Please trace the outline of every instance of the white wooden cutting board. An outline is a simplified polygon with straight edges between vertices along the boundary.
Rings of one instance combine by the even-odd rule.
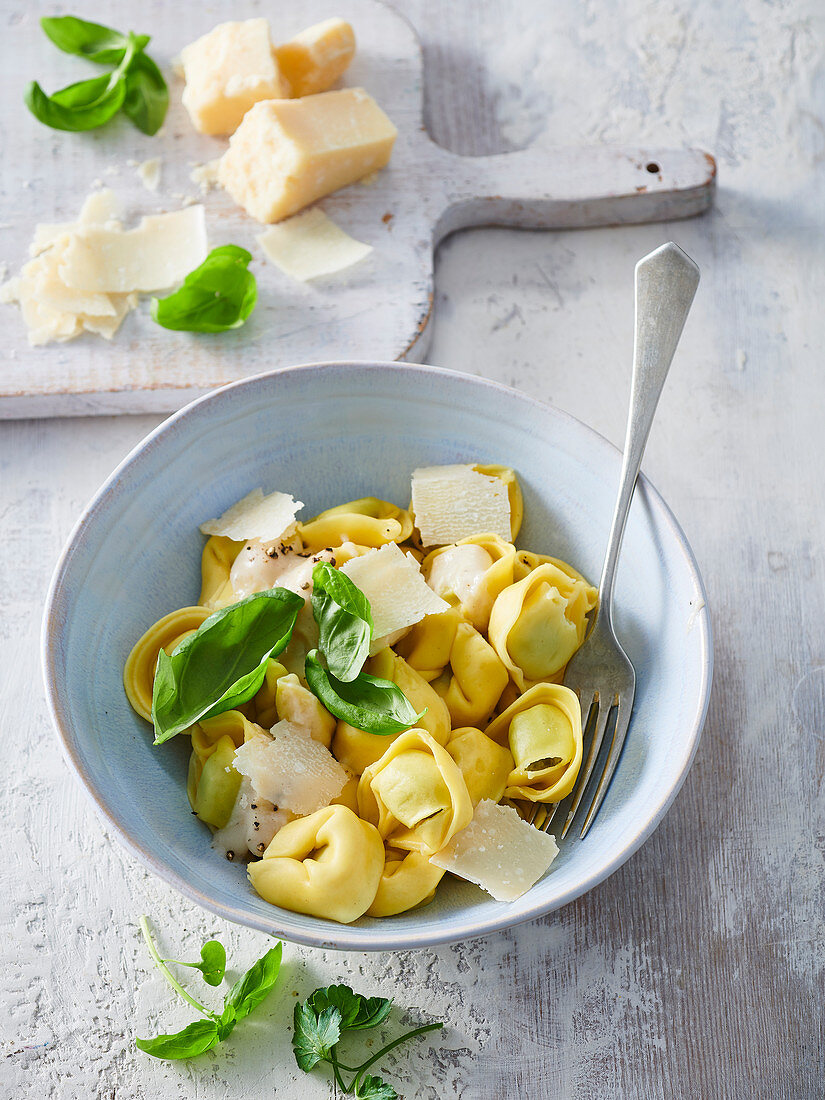
[[[485,224],[560,228],[674,219],[698,214],[711,203],[715,173],[714,159],[702,152],[641,149],[532,147],[522,152],[481,158],[455,156],[434,144],[425,132],[422,116],[422,55],[416,34],[403,18],[377,0],[311,0],[272,6],[256,3],[172,4],[157,0],[141,4],[112,0],[101,11],[71,6],[71,12],[154,37],[149,50],[170,80],[171,106],[162,133],[150,139],[122,119],[88,135],[55,132],[36,122],[21,102],[26,82],[37,78],[48,92],[100,71],[87,62],[61,54],[38,28],[40,15],[57,13],[54,5],[37,1],[17,8],[4,31],[4,64],[0,69],[5,127],[0,199],[0,258],[14,274],[24,262],[36,222],[73,219],[91,188],[107,185],[121,198],[127,226],[144,214],[176,209],[191,196],[205,203],[211,245],[233,242],[251,250],[259,289],[258,307],[244,328],[217,337],[167,332],[150,321],[146,297],[110,343],[90,334],[68,343],[30,349],[17,307],[1,306],[3,340],[0,352],[0,418],[172,410],[215,386],[278,366],[328,359],[360,358],[424,360],[432,311],[433,249],[450,231]],[[267,15],[276,41],[333,14],[348,18],[355,28],[359,51],[343,83],[367,87],[400,131],[391,164],[373,183],[355,185],[322,201],[323,208],[347,233],[375,247],[369,258],[346,273],[304,284],[290,280],[265,260],[255,238],[263,230],[218,189],[202,197],[190,178],[192,167],[220,156],[226,142],[195,134],[180,103],[182,87],[170,64],[183,46],[221,21]],[[136,173],[136,163],[161,157],[162,182],[156,194],[145,190]]]

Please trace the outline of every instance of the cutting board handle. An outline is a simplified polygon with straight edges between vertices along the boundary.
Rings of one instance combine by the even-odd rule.
[[[490,225],[558,229],[641,223],[686,218],[706,210],[712,201],[716,177],[716,163],[709,153],[692,149],[623,148],[601,147],[534,147],[518,152],[482,157],[462,157],[436,146],[433,178],[444,182],[432,197],[436,244],[450,233],[468,227]]]

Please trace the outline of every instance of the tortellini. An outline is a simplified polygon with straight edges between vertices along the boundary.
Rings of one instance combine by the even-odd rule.
[[[386,647],[367,662],[365,669],[370,675],[395,682],[418,713],[427,710],[418,723],[441,745],[447,742],[450,732],[450,716],[446,705],[429,684],[402,658]],[[338,721],[330,750],[342,764],[357,774],[361,774],[367,766],[379,760],[392,742],[400,735],[377,735],[360,730],[343,721]]]
[[[237,598],[234,593],[230,579],[231,570],[234,562],[245,543],[232,540],[223,536],[212,536],[207,539],[202,556],[201,565],[202,585],[198,603],[213,610],[219,609],[235,602]]]
[[[493,534],[482,534],[466,538],[457,543],[431,551],[423,560],[422,572],[435,592],[449,603],[459,605],[466,619],[480,631],[487,631],[493,605],[497,597],[512,584],[516,550],[514,545]]]
[[[448,752],[423,729],[411,729],[401,734],[378,761],[364,770],[358,789],[359,816],[376,825],[384,841],[396,848],[434,855],[453,835],[468,824],[472,817],[472,803],[461,770]]]
[[[299,524],[299,531],[305,546],[313,554],[326,547],[336,547],[343,543],[350,542],[373,548],[377,548],[390,542],[402,542],[409,538],[414,526],[410,512],[373,496],[357,500],[326,510],[306,524]]]
[[[169,654],[187,637],[198,629],[211,613],[210,609],[199,606],[191,606],[174,611],[160,619],[145,632],[130,652],[124,667],[124,688],[131,706],[144,719],[151,722],[152,699],[154,678],[158,655],[161,648]]]
[[[473,468],[479,473],[499,478],[507,485],[510,508],[511,540],[515,541],[522,525],[524,509],[522,492],[515,472],[512,468],[499,465],[477,465]]]
[[[460,623],[457,628],[450,654],[449,670],[432,685],[446,704],[453,727],[475,725],[487,721],[509,680],[508,671],[489,643],[469,623]]]
[[[572,576],[550,562],[537,566],[524,579],[509,586],[496,599],[490,618],[489,639],[519,689],[523,691],[536,683],[549,680],[559,675],[584,640],[588,614],[596,605],[597,591],[585,581]]]
[[[375,897],[365,914],[374,917],[385,917],[395,915],[426,904],[434,897],[435,891],[445,872],[429,862],[428,856],[420,852],[388,848],[384,866]]]
[[[458,765],[464,778],[473,807],[486,798],[497,803],[503,798],[509,777],[515,766],[513,756],[508,747],[499,744],[475,727],[454,728],[446,748]]]
[[[300,681],[297,675],[290,674],[277,679],[275,694],[275,704],[278,720],[284,720],[307,729],[313,739],[329,749],[336,726],[336,720],[321,703]]]
[[[514,767],[507,779],[505,797],[544,803],[558,803],[571,792],[580,768],[582,759],[582,728],[580,703],[574,692],[562,685],[538,684],[527,691],[489,725],[486,731],[487,736],[501,744],[508,744],[514,760]]]
[[[377,829],[343,805],[331,805],[287,824],[277,832],[260,860],[250,864],[248,870],[250,880],[257,893],[268,902],[297,912],[347,923],[357,920],[373,903],[384,868],[384,845]]]
[[[223,828],[229,822],[241,783],[241,775],[233,767],[235,750],[251,738],[266,733],[261,727],[250,721],[239,710],[231,710],[212,718],[202,720],[193,726],[191,732],[192,746],[187,783],[187,792],[192,809],[201,820],[217,829]]]

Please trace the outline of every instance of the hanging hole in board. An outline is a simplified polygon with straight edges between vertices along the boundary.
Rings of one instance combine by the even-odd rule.
[[[651,174],[658,174],[661,170],[659,165],[655,162],[649,162],[646,166],[646,171]]]

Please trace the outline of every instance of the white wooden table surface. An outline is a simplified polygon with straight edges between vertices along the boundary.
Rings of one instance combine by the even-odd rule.
[[[0,688],[3,760],[0,775],[5,850],[0,865],[0,1096],[12,1098],[320,1098],[331,1095],[324,1074],[298,1075],[288,1047],[293,994],[341,979],[368,993],[390,993],[414,1020],[422,1009],[448,1021],[442,1036],[387,1059],[386,1074],[407,1098],[761,1098],[822,1098],[825,937],[825,821],[822,786],[825,751],[825,421],[823,230],[825,226],[825,20],[821,0],[590,0],[453,2],[398,0],[425,40],[428,121],[434,138],[458,152],[480,154],[522,146],[540,134],[557,142],[650,142],[705,146],[719,157],[718,207],[701,221],[562,234],[489,230],[454,236],[440,249],[432,362],[502,380],[567,409],[618,443],[623,433],[632,333],[632,270],[635,259],[670,236],[703,268],[703,282],[650,441],[645,469],[677,512],[705,573],[716,636],[717,666],[709,721],[692,771],[664,824],[640,852],[597,890],[547,919],[480,941],[407,954],[329,954],[287,946],[282,991],[222,1048],[191,1063],[161,1064],[134,1051],[133,1035],[187,1020],[149,965],[134,922],[146,911],[164,932],[163,950],[191,956],[208,933],[220,935],[240,965],[261,953],[266,937],[221,923],[152,878],[107,835],[60,758],[45,710],[38,661],[39,612],[55,558],[80,508],[123,455],[159,420],[153,416],[0,424]],[[25,17],[25,3],[3,0],[3,21]],[[213,2],[217,23],[232,7]]]

